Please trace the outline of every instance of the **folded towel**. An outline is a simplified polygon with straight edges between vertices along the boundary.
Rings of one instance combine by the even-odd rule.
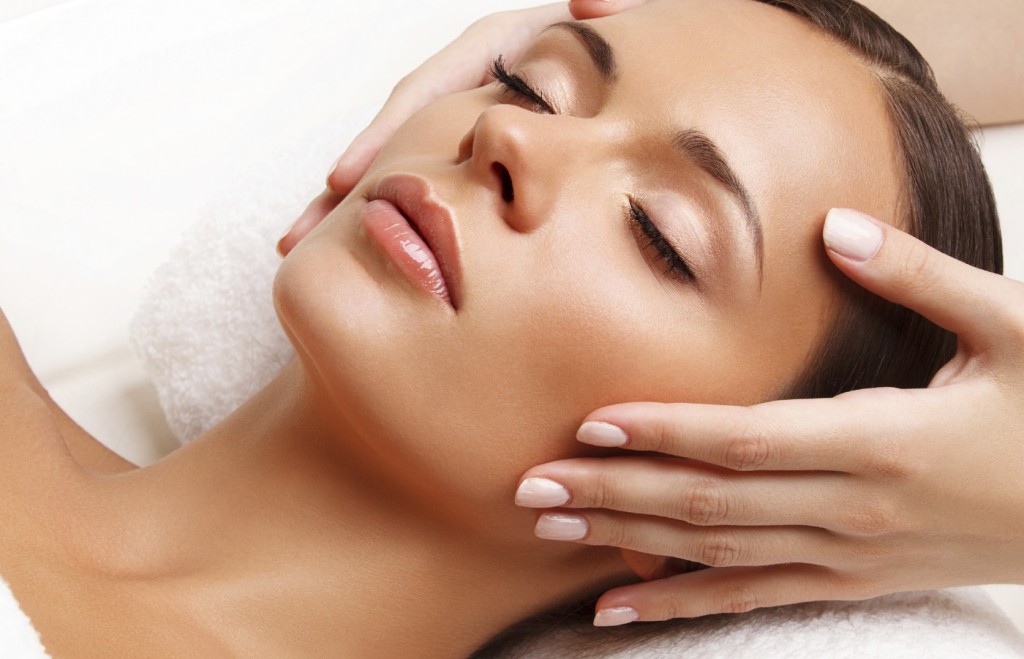
[[[183,241],[174,249],[169,260],[155,272],[130,328],[134,346],[155,386],[170,428],[183,443],[211,427],[266,384],[294,354],[275,316],[271,294],[273,277],[280,260],[274,250],[275,240],[302,207],[298,185],[286,183],[303,180],[294,157],[280,157],[272,162],[289,163],[289,177],[268,169],[264,181],[253,180],[251,192],[210,209],[207,216],[187,230]]]
[[[859,602],[822,602],[760,610],[738,616],[725,615],[673,622],[668,629],[593,628],[588,623],[564,624],[536,631],[514,647],[502,652],[499,657],[582,656],[594,659],[657,659],[682,656],[687,659],[827,657],[833,659],[872,657],[913,658],[1024,657],[1024,637],[979,588],[957,589],[897,594]]]

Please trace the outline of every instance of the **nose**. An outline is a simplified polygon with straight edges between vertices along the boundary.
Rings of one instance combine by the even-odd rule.
[[[561,116],[541,115],[513,105],[495,105],[483,111],[472,128],[459,143],[458,163],[468,163],[474,177],[493,192],[501,216],[510,227],[522,233],[532,233],[547,222],[567,186],[580,176],[581,155],[586,148],[584,137],[574,124],[578,119]],[[598,155],[591,152],[595,161]]]

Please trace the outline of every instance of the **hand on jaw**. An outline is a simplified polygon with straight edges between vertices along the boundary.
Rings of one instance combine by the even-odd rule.
[[[565,540],[569,528],[580,542],[621,546],[641,577],[657,577],[673,571],[664,556],[699,562],[712,568],[612,590],[599,600],[597,624],[687,617],[824,599],[862,599],[892,592],[983,583],[1024,583],[1018,548],[1024,539],[1024,489],[1017,469],[1024,457],[1024,361],[1024,284],[973,268],[941,254],[893,228],[845,211],[832,213],[824,232],[830,258],[843,272],[872,291],[915,310],[959,335],[958,353],[923,390],[876,389],[855,391],[830,399],[777,401],[749,407],[679,404],[630,403],[603,408],[590,414],[577,435],[581,442],[657,453],[663,456],[565,460],[536,467],[525,474],[516,502],[528,507],[560,509],[539,513],[537,531],[540,536]],[[885,239],[876,254],[870,238]]]

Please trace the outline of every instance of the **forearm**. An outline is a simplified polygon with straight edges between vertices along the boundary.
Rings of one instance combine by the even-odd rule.
[[[983,2],[966,2],[962,0],[860,0],[900,31],[915,44],[932,66],[941,89],[951,101],[980,123],[986,125],[1024,121],[1024,3],[1020,0],[987,0]]]

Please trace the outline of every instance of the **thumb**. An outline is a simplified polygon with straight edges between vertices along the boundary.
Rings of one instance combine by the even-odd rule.
[[[942,253],[908,234],[857,211],[848,209],[832,209],[826,219],[823,235],[828,254],[835,265],[858,284],[884,298],[913,310],[940,326],[954,333],[977,349],[997,346],[1014,324],[1006,315],[1012,311],[1006,301],[1014,299],[1016,293],[1007,289],[1014,283],[1003,277],[971,266]]]
[[[639,5],[644,4],[645,0],[569,0],[569,6],[570,10],[574,17],[579,20],[598,18],[615,14]]]

